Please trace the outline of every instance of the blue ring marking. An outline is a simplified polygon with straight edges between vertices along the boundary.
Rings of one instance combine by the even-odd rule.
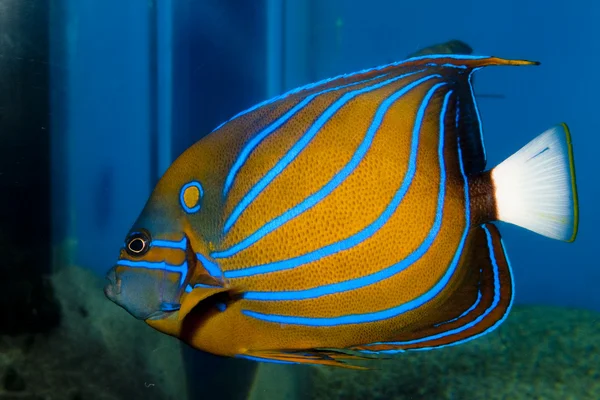
[[[180,286],[183,286],[186,277],[188,272],[188,265],[186,260],[180,265],[173,265],[169,264],[164,261],[159,262],[139,261],[134,261],[121,259],[117,261],[117,265],[130,267],[135,268],[147,269],[156,270],[163,270],[168,272],[172,272],[179,273],[181,277],[180,282]]]
[[[480,59],[491,58],[490,56],[459,55],[447,54],[443,54],[439,55],[430,55],[418,56],[372,68],[365,69],[351,73],[343,74],[295,88],[283,94],[261,102],[233,116],[233,117],[217,126],[212,132],[216,131],[229,122],[230,122],[261,107],[272,103],[303,91],[312,89],[320,85],[326,84],[337,79],[350,78],[357,75],[381,70],[387,68],[401,65],[402,64],[428,58],[433,59],[445,58],[457,60],[476,60]],[[448,64],[456,67],[456,65]]]
[[[500,291],[499,270],[493,248],[492,239],[486,224],[482,225],[486,235],[489,252],[494,274],[494,299],[491,306],[487,308],[485,312],[472,322],[462,327],[435,335],[411,341],[401,342],[389,342],[375,343],[371,345],[379,344],[402,345],[407,345],[419,343],[425,341],[437,339],[453,334],[459,333],[475,325],[483,320],[498,304],[500,300]],[[458,345],[473,340],[489,333],[494,330],[504,322],[508,315],[512,307],[514,299],[514,289],[511,293],[511,298],[508,306],[502,318],[493,325],[484,331],[480,333],[465,339],[444,345],[427,347],[416,349],[407,349],[410,351],[422,351]],[[507,262],[509,271],[511,278],[511,286],[514,288],[514,283],[511,266],[502,239],[499,239]],[[361,351],[361,353],[392,354],[407,351],[405,350],[395,350],[372,351],[368,350]]]
[[[215,303],[216,308],[221,312],[223,312],[225,311],[227,307],[225,303],[221,302],[216,302],[218,303]]]
[[[185,251],[187,247],[187,240],[185,236],[180,240],[179,241],[163,240],[153,240],[150,242],[150,246],[153,247],[159,247],[177,249]]]
[[[249,190],[235,207],[225,222],[223,232],[227,233],[240,216],[245,210],[258,196],[305,148],[334,114],[346,104],[356,97],[364,93],[370,92],[395,82],[407,76],[416,74],[423,71],[416,71],[409,74],[401,75],[375,84],[364,88],[351,91],[344,94],[324,111],[303,135],[282,158],[278,161],[274,167],[270,170]],[[218,256],[212,255],[215,258],[220,258],[227,257],[218,252]]]
[[[453,92],[449,90],[445,96],[440,114],[440,125],[438,151],[438,155],[440,171],[440,181],[434,222],[424,241],[410,254],[399,262],[372,274],[336,283],[319,286],[309,289],[290,291],[264,292],[254,292],[250,291],[243,294],[244,298],[250,300],[270,301],[277,300],[304,300],[353,290],[378,283],[403,271],[416,262],[427,253],[438,235],[442,225],[446,188],[446,175],[444,155],[445,118],[449,99]],[[433,94],[436,86],[429,92]],[[423,102],[428,103],[428,98]]]
[[[367,239],[378,231],[387,221],[399,206],[410,187],[416,171],[416,157],[418,149],[418,140],[420,129],[425,112],[425,109],[435,89],[447,83],[440,83],[431,88],[423,100],[417,113],[412,134],[411,153],[409,159],[409,165],[400,187],[384,211],[371,224],[349,237],[300,256],[289,259],[237,270],[225,271],[225,278],[238,278],[290,269],[313,262],[327,256],[346,250],[355,246]]]
[[[246,359],[259,362],[264,362],[280,364],[298,364],[300,363],[296,362],[287,361],[270,359],[252,356],[246,355],[239,355],[235,355],[235,359],[236,358]]]
[[[196,253],[196,257],[200,260],[204,267],[211,276],[216,277],[222,277],[222,272],[219,266],[215,263],[209,260],[204,255],[200,253]]]
[[[223,191],[223,197],[226,197],[238,172],[241,169],[252,152],[268,135],[283,125],[298,112],[310,103],[317,97],[323,94],[362,84],[385,77],[388,74],[383,74],[372,78],[357,82],[327,89],[308,96],[278,119],[251,139],[241,152],[227,176],[226,179]]]
[[[418,297],[408,302],[392,308],[371,313],[347,315],[336,317],[298,317],[286,315],[272,315],[246,310],[242,310],[243,314],[256,319],[283,324],[325,327],[373,322],[396,317],[406,312],[416,309],[434,298],[445,288],[455,271],[462,253],[469,230],[470,226],[470,204],[468,182],[464,171],[460,146],[460,138],[458,138],[459,165],[464,180],[465,200],[465,229],[453,258],[444,276],[429,291]]]
[[[369,128],[364,138],[351,159],[327,184],[301,202],[277,217],[265,224],[256,231],[235,245],[225,250],[220,251],[216,254],[220,257],[230,257],[247,248],[255,243],[284,224],[308,210],[317,204],[337,188],[356,169],[367,153],[389,107],[399,98],[420,84],[435,77],[442,77],[439,75],[431,75],[413,82],[388,97],[379,107]]]
[[[185,212],[189,214],[194,213],[200,210],[202,200],[204,193],[202,186],[198,181],[192,181],[187,183],[181,188],[179,197],[180,203]],[[184,199],[184,194],[186,190],[191,187],[196,187],[199,191],[199,196],[197,205],[191,208],[186,205]]]

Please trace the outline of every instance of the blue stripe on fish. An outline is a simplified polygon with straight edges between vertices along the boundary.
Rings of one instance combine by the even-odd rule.
[[[180,309],[181,305],[176,303],[161,303],[160,308],[161,311],[169,312],[176,311]]]
[[[478,290],[478,296],[476,300],[472,306],[457,317],[443,322],[441,323],[435,324],[432,326],[436,327],[450,323],[458,320],[462,318],[468,314],[476,308],[479,304],[481,300],[482,296],[481,290]]]
[[[152,240],[151,245],[153,247],[160,247],[176,249],[180,250],[185,251],[187,247],[187,240],[185,236],[181,240],[177,241],[163,240]],[[200,260],[207,271],[211,276],[216,277],[221,277],[222,275],[221,271],[217,264],[207,259],[204,255],[200,253],[196,253],[196,257]],[[141,263],[146,261],[133,261],[121,260],[118,262],[122,265],[125,265],[124,261],[131,263]],[[170,264],[165,262],[165,265],[172,265]],[[185,275],[181,278],[185,280]],[[153,268],[156,269],[161,269],[159,268]],[[186,272],[187,275],[187,269]]]
[[[470,204],[468,182],[464,170],[460,145],[460,138],[458,138],[458,147],[460,171],[464,181],[465,205],[465,228],[457,249],[447,271],[434,287],[422,295],[408,302],[392,308],[371,313],[348,315],[336,317],[300,317],[284,315],[271,315],[242,309],[242,313],[250,317],[269,322],[294,325],[315,326],[329,327],[348,324],[367,323],[392,318],[404,313],[420,307],[435,297],[445,288],[455,271],[462,253],[469,230],[470,226]]]
[[[218,265],[215,263],[207,259],[204,255],[200,253],[196,253],[196,257],[200,260],[204,267],[211,276],[216,277],[220,277],[222,276],[222,272]]]
[[[185,237],[182,238],[182,239],[178,241],[162,240],[152,240],[150,245],[152,246],[150,247],[160,247],[176,249],[186,251],[187,241]]]
[[[440,174],[440,179],[438,197],[434,222],[427,236],[417,249],[410,253],[406,258],[395,264],[370,275],[337,283],[325,285],[309,289],[293,291],[263,292],[247,292],[243,295],[244,299],[265,301],[282,300],[303,300],[357,289],[380,282],[401,272],[416,262],[428,251],[435,240],[440,230],[442,222],[446,188],[446,175],[444,155],[445,117],[450,96],[453,92],[449,91],[445,96],[440,114],[440,129],[438,151]],[[434,92],[445,84],[436,84],[427,94],[420,109],[424,111]],[[382,104],[381,109],[386,111],[399,96],[392,96]],[[378,115],[381,121],[384,116],[385,112]],[[413,140],[417,141],[414,147],[418,147],[418,136]]]
[[[331,88],[312,94],[307,97],[288,111],[251,139],[243,149],[233,165],[226,178],[223,191],[223,197],[226,197],[237,174],[244,164],[254,149],[270,134],[286,123],[297,113],[309,104],[317,97],[323,94],[362,84],[385,77],[388,74],[383,74],[376,77],[357,82]],[[423,71],[421,70],[414,73]]]
[[[219,251],[219,255],[222,257],[232,256],[250,246],[281,226],[316,205],[337,188],[357,167],[363,159],[370,147],[377,131],[378,130],[389,107],[398,99],[417,86],[435,77],[442,77],[439,75],[430,75],[413,82],[387,98],[377,110],[373,122],[370,126],[364,138],[351,159],[327,184],[295,206],[285,212],[267,223],[239,243],[226,250]]]
[[[235,358],[240,358],[255,361],[262,362],[266,362],[280,364],[300,364],[297,362],[286,361],[280,360],[270,359],[252,356],[246,355],[236,355]]]
[[[455,127],[458,128],[460,119],[460,101],[458,97],[457,98],[456,104],[455,121]]]
[[[441,64],[442,67],[446,67],[462,69],[466,69],[469,68],[465,65],[458,65],[447,63],[443,64]],[[437,66],[440,64],[432,63],[428,63],[424,65],[427,66]]]
[[[400,187],[386,208],[379,216],[376,220],[362,230],[343,240],[328,245],[300,256],[289,259],[256,266],[249,267],[237,270],[225,271],[225,278],[235,278],[244,277],[290,269],[309,263],[313,262],[322,258],[353,247],[367,239],[383,226],[395,211],[402,201],[412,182],[416,171],[416,159],[418,148],[418,138],[422,121],[424,117],[426,106],[434,90],[430,90],[421,104],[416,116],[412,134],[411,153],[409,157],[408,169]],[[446,83],[440,83],[435,86],[436,88]]]
[[[491,235],[485,223],[482,227],[486,234],[490,260],[491,258],[494,277],[494,300],[484,313],[469,323],[461,327],[435,335],[410,341],[402,342],[387,342],[373,343],[373,345],[389,344],[392,345],[409,345],[437,339],[445,337],[449,335],[460,333],[474,326],[479,323],[496,308],[500,301],[500,287],[499,270],[494,252]],[[514,296],[514,291],[511,295],[510,303],[505,313],[502,318],[493,325],[484,331],[478,334],[465,339],[444,345],[427,347],[415,349],[410,349],[410,351],[420,351],[457,345],[476,339],[492,331],[502,324],[507,317],[513,304]],[[404,351],[394,350],[372,351],[365,350],[360,353],[392,354]],[[501,239],[501,244],[510,271],[511,268],[504,245]],[[512,283],[512,272],[511,275],[511,285]]]
[[[181,276],[180,285],[182,286],[184,282],[187,275],[188,269],[188,265],[186,261],[179,265],[175,265],[169,264],[164,261],[159,262],[141,261],[134,261],[122,259],[117,260],[117,266],[125,266],[135,268],[157,270],[163,270],[168,272],[172,272],[179,273]]]
[[[367,87],[351,91],[344,94],[324,111],[297,142],[292,147],[276,164],[273,168],[266,173],[248,192],[235,207],[230,215],[225,222],[223,230],[226,234],[243,212],[258,196],[304,149],[335,113],[351,100],[359,95],[373,91],[397,81],[407,76],[412,75],[419,72],[412,73],[398,76]],[[230,251],[211,253],[212,258],[222,258],[230,256]]]
[[[487,58],[490,58],[490,56],[473,55],[453,54],[435,54],[433,55],[425,55],[413,57],[399,62],[394,63],[391,65],[397,65],[409,61],[413,61],[423,59],[434,59],[447,58],[457,60],[475,60]],[[448,64],[455,67],[457,66],[453,64]]]

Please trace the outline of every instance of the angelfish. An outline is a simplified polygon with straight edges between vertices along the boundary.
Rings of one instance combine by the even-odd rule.
[[[185,151],[164,174],[126,238],[115,266],[108,272],[107,297],[151,326],[208,353],[263,361],[351,366],[353,360],[417,349],[431,349],[462,343],[492,331],[507,317],[513,301],[513,279],[506,250],[494,221],[505,221],[560,241],[573,241],[577,235],[578,209],[571,137],[565,123],[548,129],[495,168],[488,170],[481,123],[471,84],[473,72],[489,65],[520,66],[537,62],[465,55],[427,55],[306,85],[241,112]]]

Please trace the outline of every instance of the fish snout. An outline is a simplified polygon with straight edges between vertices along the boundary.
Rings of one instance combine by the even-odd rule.
[[[105,296],[110,300],[127,311],[136,318],[144,320],[153,315],[158,311],[163,311],[161,305],[164,303],[169,303],[176,304],[179,299],[174,296],[166,296],[164,279],[160,279],[162,272],[149,271],[142,268],[134,268],[117,264],[106,274],[107,283],[104,289]]]
[[[106,297],[112,301],[115,301],[117,296],[121,293],[121,280],[117,278],[116,272],[116,268],[114,267],[107,272],[106,278],[108,282],[104,288],[104,293]]]

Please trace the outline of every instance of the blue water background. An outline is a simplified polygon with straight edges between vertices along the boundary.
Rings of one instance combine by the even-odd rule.
[[[600,2],[527,1],[507,0],[500,2],[466,1],[425,1],[405,2],[377,0],[364,1],[310,1],[310,24],[293,30],[297,40],[288,41],[303,46],[307,56],[301,73],[287,75],[284,88],[397,60],[425,46],[456,38],[467,42],[480,54],[542,61],[540,67],[486,68],[476,74],[476,92],[505,95],[505,99],[483,99],[479,101],[490,168],[501,161],[544,130],[563,120],[571,127],[574,143],[580,204],[580,231],[576,243],[566,245],[509,225],[500,226],[515,272],[517,303],[539,303],[600,309],[600,265],[597,254],[598,199],[600,195],[598,156],[600,126],[597,95],[600,85],[597,75]],[[73,209],[65,222],[77,240],[77,262],[103,274],[115,259],[124,237],[146,201],[155,178],[149,168],[151,123],[158,113],[175,127],[173,147],[174,156],[225,118],[265,98],[267,92],[255,89],[265,83],[264,62],[255,60],[264,55],[264,38],[243,37],[253,29],[239,27],[249,9],[223,8],[214,0],[173,15],[174,19],[185,17],[185,29],[179,31],[180,37],[192,37],[200,31],[214,40],[197,43],[197,52],[179,57],[173,68],[174,82],[159,73],[165,84],[175,83],[172,102],[188,109],[185,115],[179,110],[155,109],[149,100],[152,90],[147,64],[152,47],[148,43],[147,1],[94,0],[65,0],[69,10],[63,30],[67,40],[67,90],[62,100],[66,102],[67,152],[69,189],[66,199]],[[218,64],[240,71],[232,80]],[[178,55],[178,42],[171,48],[163,48],[161,53]],[[197,132],[197,137],[177,134],[185,126],[186,132]],[[216,100],[219,112],[206,111]],[[260,21],[261,10],[254,10],[254,20]],[[184,122],[183,118],[195,113],[200,116]],[[164,97],[157,104],[168,107]]]

